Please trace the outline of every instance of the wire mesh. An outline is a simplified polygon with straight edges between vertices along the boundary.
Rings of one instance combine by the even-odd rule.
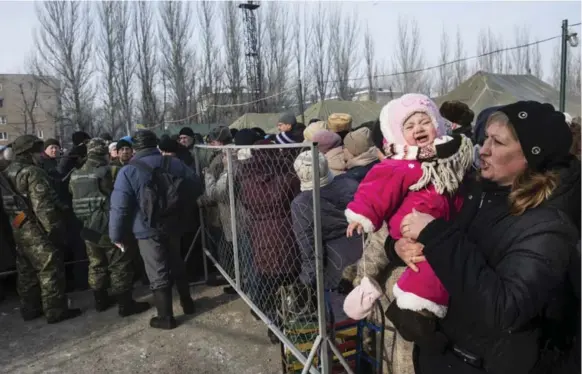
[[[319,356],[328,357],[329,367],[341,367],[342,363],[332,352],[328,353],[327,320],[342,322],[347,319],[343,313],[343,297],[337,290],[343,268],[356,261],[361,255],[361,239],[354,239],[351,247],[344,247],[346,222],[340,227],[329,227],[328,220],[320,217],[319,183],[314,183],[311,189],[303,187],[298,174],[299,169],[303,180],[319,173],[317,162],[301,165],[297,158],[302,151],[317,153],[311,144],[293,145],[268,145],[243,147],[227,146],[221,147],[197,146],[196,154],[205,185],[205,193],[200,202],[204,209],[203,217],[208,253],[215,264],[243,298],[286,346],[283,364],[286,373],[301,373],[319,335],[322,343],[313,358],[312,372],[323,363]],[[323,254],[318,257],[318,240],[323,246],[319,245],[319,251]],[[321,287],[316,283],[321,279]]]

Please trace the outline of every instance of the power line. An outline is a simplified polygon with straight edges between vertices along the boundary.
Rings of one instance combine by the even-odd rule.
[[[529,47],[548,42],[562,37],[562,35],[558,35],[534,42],[511,47],[499,49],[492,51],[486,52],[482,54],[463,58],[451,61],[428,67],[406,71],[387,74],[382,74],[374,75],[373,78],[388,77],[417,73],[437,69],[449,65],[474,59],[485,57],[490,55]],[[354,81],[365,80],[369,78],[366,75],[365,77],[353,78],[348,79],[347,81]],[[335,83],[340,82],[339,80],[329,80],[324,83]],[[574,27],[582,25],[580,22],[575,24],[569,25],[569,27]]]

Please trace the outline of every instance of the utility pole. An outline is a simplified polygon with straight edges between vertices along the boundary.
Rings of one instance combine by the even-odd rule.
[[[562,35],[561,60],[560,83],[560,88],[559,109],[562,113],[565,111],[566,85],[567,75],[567,49],[569,36],[568,35],[568,20],[566,19],[562,21]]]

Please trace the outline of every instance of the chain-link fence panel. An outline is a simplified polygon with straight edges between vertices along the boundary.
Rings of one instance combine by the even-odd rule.
[[[320,164],[308,161],[309,157],[297,157],[301,154],[321,157],[313,145],[259,145],[246,147],[228,146],[221,147],[199,146],[200,150],[212,151],[213,156],[208,158],[207,167],[200,166],[205,184],[204,211],[215,207],[217,218],[205,212],[205,231],[208,254],[241,296],[284,344],[286,351],[283,358],[283,366],[286,373],[305,372],[316,372],[319,365],[327,373],[333,362],[348,366],[337,348],[331,347],[335,354],[328,354],[327,321],[345,320],[343,313],[343,296],[336,292],[343,268],[357,260],[361,254],[361,248],[350,254],[336,242],[330,240],[323,244],[322,225],[319,190],[319,182],[326,178],[312,178],[320,173]],[[345,238],[345,217],[344,227],[331,229],[337,238]],[[330,227],[324,226],[324,233],[328,233]],[[318,358],[327,356],[327,361]]]

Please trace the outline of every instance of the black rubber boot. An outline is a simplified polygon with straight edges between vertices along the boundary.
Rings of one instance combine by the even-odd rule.
[[[385,313],[386,317],[390,320],[403,338],[408,341],[413,342],[419,342],[430,341],[430,339],[436,332],[436,327],[437,317],[433,315],[428,316],[415,311],[408,310],[399,308],[394,300],[390,305]]]
[[[70,319],[80,316],[82,313],[81,309],[75,308],[67,308],[61,312],[53,315],[47,316],[47,323],[49,324],[53,324],[61,322]]]
[[[33,308],[21,307],[20,310],[21,315],[24,321],[30,321],[39,318],[43,315],[42,309],[38,308]]]
[[[166,288],[158,289],[153,291],[154,299],[154,303],[157,310],[158,315],[150,319],[150,327],[155,328],[167,330],[174,329],[177,325],[176,321],[173,316],[172,295],[172,290],[170,286]]]
[[[117,296],[118,304],[118,314],[122,317],[126,317],[131,315],[138,314],[150,309],[151,305],[146,302],[138,302],[133,299],[132,295],[132,291],[127,291],[122,293]]]
[[[182,284],[177,284],[178,293],[180,298],[180,303],[182,307],[184,315],[190,315],[195,313],[195,309],[194,302],[191,296],[190,291],[190,287],[188,283]]]
[[[107,290],[95,290],[93,292],[95,303],[95,308],[97,312],[101,312],[105,311],[111,307],[114,303],[113,298],[111,298],[108,294]]]

